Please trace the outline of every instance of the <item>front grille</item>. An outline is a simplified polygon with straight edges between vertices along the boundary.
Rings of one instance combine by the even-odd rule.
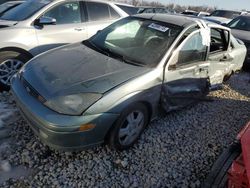
[[[38,100],[42,103],[45,103],[46,101],[47,100],[43,98],[30,84],[25,80],[23,76],[21,76],[21,82],[23,85],[26,91],[32,96]]]

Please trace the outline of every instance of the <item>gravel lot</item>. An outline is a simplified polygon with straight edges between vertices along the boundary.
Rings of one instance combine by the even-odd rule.
[[[24,187],[28,186],[37,187],[42,185],[46,186],[63,187],[180,187],[199,187],[216,159],[223,149],[231,143],[239,131],[250,118],[250,78],[248,73],[242,73],[232,77],[223,87],[223,89],[209,94],[214,100],[209,102],[203,101],[196,105],[171,113],[164,117],[160,117],[152,122],[143,135],[138,144],[133,148],[128,151],[120,152],[110,150],[108,146],[103,146],[93,149],[76,153],[68,153],[51,151],[38,140],[25,122],[20,116],[18,112],[12,111],[16,108],[11,97],[8,93],[0,94],[0,178],[0,187]],[[1,136],[1,132],[5,131],[5,136]],[[10,177],[14,178],[7,180]]]

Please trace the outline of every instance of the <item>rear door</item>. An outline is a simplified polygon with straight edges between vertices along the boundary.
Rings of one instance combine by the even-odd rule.
[[[202,44],[202,37],[199,31],[195,31],[185,39],[179,47],[175,51],[170,59],[169,63],[166,67],[164,81],[162,89],[162,105],[165,111],[169,111],[186,106],[187,105],[200,100],[207,94],[208,88],[208,74],[209,64],[206,60],[207,53],[208,47]]]
[[[230,74],[232,70],[231,71],[230,66],[234,58],[232,53],[230,53],[228,49],[229,47],[230,35],[229,31],[213,27],[215,28],[211,28],[211,41],[208,59],[210,63],[209,75],[211,87],[216,87],[222,83],[225,76],[226,75]]]
[[[85,21],[85,15],[81,7],[81,3],[78,1],[71,1],[67,2],[60,3],[51,8],[42,15],[46,17],[56,18],[56,25],[45,25],[42,27],[36,27],[37,38],[39,43],[39,48],[41,52],[43,52],[56,47],[66,44],[78,42],[82,41],[88,38],[87,31]]]
[[[117,11],[112,8],[109,4],[100,2],[85,2],[85,10],[87,13],[88,22],[86,23],[88,36],[89,37],[93,36],[98,31],[103,29],[108,26],[112,23],[119,19],[121,16]]]

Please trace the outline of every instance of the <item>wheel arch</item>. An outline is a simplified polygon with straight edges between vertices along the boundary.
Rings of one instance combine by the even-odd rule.
[[[150,102],[143,100],[139,100],[141,101],[135,101],[129,104],[127,107],[130,106],[136,105],[137,104],[141,104],[145,106],[147,110],[148,114],[149,118],[148,116],[148,122],[149,124],[153,115],[153,107],[151,103],[150,105]],[[108,130],[105,136],[104,141],[106,144],[108,140],[111,132],[114,127],[116,124],[117,120],[116,120]],[[121,111],[121,114],[126,108],[126,107]],[[117,119],[119,119],[120,115],[119,117]]]
[[[20,53],[25,55],[29,57],[30,59],[34,57],[31,53],[26,50],[22,49],[23,48],[13,47],[3,47],[5,48],[1,48],[0,51],[0,52],[7,51],[12,51]]]

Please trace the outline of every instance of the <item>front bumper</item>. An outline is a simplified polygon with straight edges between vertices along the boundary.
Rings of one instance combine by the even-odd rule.
[[[71,150],[76,150],[88,148],[99,144],[103,143],[106,135],[113,124],[117,118],[118,118],[119,114],[115,114],[105,113],[92,115],[80,116],[72,116],[60,114],[53,111],[49,109],[45,106],[38,100],[34,97],[29,94],[24,87],[18,78],[15,75],[12,80],[12,84],[11,88],[16,102],[23,116],[27,121],[35,133],[45,144],[55,149],[68,151]],[[95,128],[85,132],[79,131],[80,126],[84,124],[88,124],[90,123],[96,125]]]

